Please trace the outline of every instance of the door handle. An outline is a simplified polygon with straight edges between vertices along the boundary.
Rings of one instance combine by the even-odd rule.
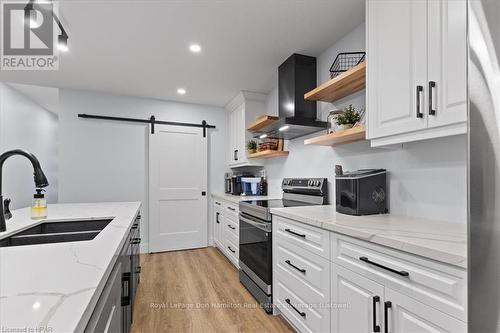
[[[436,115],[436,111],[437,110],[433,109],[433,93],[434,89],[436,86],[436,82],[434,81],[429,81],[428,85],[429,91],[429,97],[428,104],[429,102],[428,109],[428,114],[431,115]]]
[[[385,333],[389,333],[389,320],[388,315],[389,309],[392,307],[392,303],[390,301],[386,301],[384,304],[384,331]]]
[[[406,271],[399,271],[394,269],[375,262],[371,261],[366,257],[359,257],[359,260],[363,261],[367,263],[386,270],[404,277],[409,277],[409,273]]]
[[[417,85],[416,90],[416,117],[419,118],[423,118],[423,114],[421,111],[421,94],[423,91],[423,86],[419,85]]]
[[[373,296],[372,310],[373,314],[373,332],[380,332],[380,327],[377,323],[377,303],[381,302],[380,301],[380,297],[378,296]]]
[[[286,263],[290,266],[304,274],[306,273],[306,270],[304,269],[302,269],[298,267],[293,264],[292,264],[290,260],[286,260],[285,263]]]
[[[306,235],[304,234],[300,234],[293,231],[289,229],[285,229],[285,231],[289,233],[302,238],[306,238]]]
[[[306,317],[306,313],[304,312],[299,311],[291,302],[290,299],[285,299],[285,302],[291,306],[295,311],[303,317]]]

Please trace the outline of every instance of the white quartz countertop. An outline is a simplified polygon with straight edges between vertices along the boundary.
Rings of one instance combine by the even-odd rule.
[[[239,203],[240,201],[251,200],[263,200],[274,199],[278,199],[277,197],[263,196],[240,196],[221,193],[213,193],[211,194],[213,198],[216,198],[234,203]]]
[[[314,206],[281,208],[271,209],[272,214],[290,219],[356,238],[446,263],[467,269],[467,227],[465,223],[451,223],[387,214],[363,216],[353,216],[337,213],[334,206]]]
[[[46,220],[34,221],[30,219],[30,208],[13,211],[13,218],[7,221],[7,231],[0,233],[1,239],[17,231],[48,221],[62,221],[70,219],[89,219],[114,218],[93,240],[85,241],[34,245],[5,247],[0,247],[0,327],[2,332],[75,332],[83,332],[121,249],[126,240],[127,232],[139,211],[141,202],[124,202],[120,203],[68,204],[48,205],[49,216]]]

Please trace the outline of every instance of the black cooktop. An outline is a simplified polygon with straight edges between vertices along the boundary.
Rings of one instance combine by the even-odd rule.
[[[310,203],[299,201],[290,200],[282,199],[272,199],[270,200],[254,200],[242,201],[245,203],[261,207],[270,209],[273,208],[296,207],[301,206],[318,205],[319,204]]]

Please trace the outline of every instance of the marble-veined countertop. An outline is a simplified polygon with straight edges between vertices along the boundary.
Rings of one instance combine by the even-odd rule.
[[[122,202],[118,203],[72,204],[62,204],[48,205],[48,219],[37,221],[30,220],[30,209],[26,208],[13,211],[13,218],[7,221],[7,231],[0,233],[1,239],[17,231],[48,221],[62,221],[70,219],[89,219],[114,218],[93,240],[86,241],[7,247],[0,247],[0,327],[2,332],[12,331],[29,332],[38,330],[42,332],[79,332],[83,331],[91,315],[128,234],[129,229],[141,207],[141,202]]]
[[[403,251],[467,269],[467,223],[452,223],[388,214],[361,216],[353,216],[337,213],[334,205],[325,206],[313,206],[282,208],[271,209],[272,214],[363,240]]]

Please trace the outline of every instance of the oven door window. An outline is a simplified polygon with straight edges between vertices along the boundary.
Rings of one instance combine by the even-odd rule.
[[[247,223],[240,219],[240,237],[239,252],[240,260],[258,276],[264,282],[270,286],[272,283],[272,233],[264,230],[251,224]]]

